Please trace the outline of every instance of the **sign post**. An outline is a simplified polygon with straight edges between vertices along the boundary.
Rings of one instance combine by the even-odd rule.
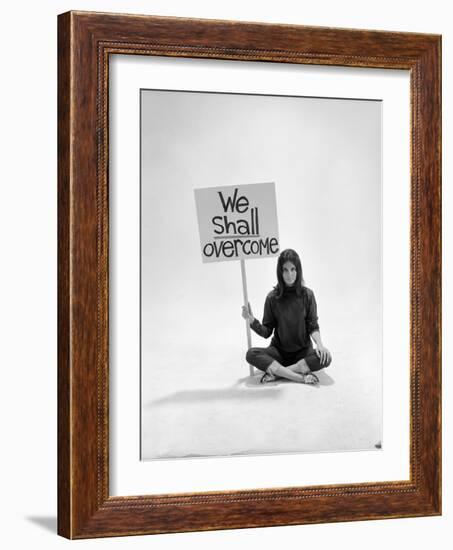
[[[244,306],[248,309],[248,297],[245,266],[245,260],[269,257],[278,255],[279,251],[278,225],[276,204],[275,185],[271,183],[264,183],[195,189],[195,197],[203,263],[240,260],[242,277]],[[247,340],[248,350],[251,346],[251,334],[249,324],[246,320]],[[250,364],[250,375],[253,375],[253,368]]]
[[[247,284],[245,267],[245,263],[244,258],[240,260],[243,289],[243,295],[244,305],[248,310],[248,299]],[[246,325],[247,343],[247,348],[250,349],[251,347],[251,334],[250,325],[247,319],[245,321]],[[253,376],[253,366],[249,364],[250,375]]]

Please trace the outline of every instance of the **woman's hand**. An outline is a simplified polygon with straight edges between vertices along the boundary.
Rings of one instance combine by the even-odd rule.
[[[320,361],[321,365],[328,364],[331,360],[331,356],[330,352],[324,345],[320,344],[318,344],[316,350],[315,348],[316,353],[320,359]]]
[[[254,321],[254,318],[250,304],[251,303],[248,303],[248,307],[244,306],[242,306],[242,317],[246,320],[248,320],[250,324]]]

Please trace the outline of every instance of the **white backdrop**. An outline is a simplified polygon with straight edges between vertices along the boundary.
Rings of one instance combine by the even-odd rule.
[[[1,511],[3,544],[7,548],[30,547],[52,549],[76,544],[83,547],[171,548],[182,545],[187,548],[229,548],[233,545],[272,548],[280,544],[315,545],[319,548],[381,548],[401,540],[415,550],[434,544],[443,550],[450,546],[446,541],[453,519],[451,490],[453,479],[448,463],[452,461],[451,442],[452,399],[444,400],[444,517],[216,532],[74,542],[66,541],[55,536],[56,514],[56,45],[56,14],[73,9],[248,20],[330,26],[443,33],[444,99],[444,151],[451,150],[451,96],[453,26],[446,1],[434,0],[428,5],[418,0],[407,4],[384,0],[377,7],[350,0],[339,3],[327,0],[306,4],[283,0],[277,4],[236,1],[210,3],[202,0],[122,1],[81,0],[75,3],[64,1],[19,2],[3,7],[3,75],[0,101],[2,146],[0,219],[2,240],[1,309],[1,361],[4,377],[0,390],[2,429]],[[452,224],[451,190],[452,164],[445,153],[444,180],[444,334],[448,335],[452,325]],[[444,395],[453,389],[452,378],[447,366],[452,362],[452,344],[444,338]]]

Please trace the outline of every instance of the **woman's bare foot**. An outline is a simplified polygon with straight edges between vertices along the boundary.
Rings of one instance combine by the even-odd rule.
[[[314,373],[311,372],[309,373],[301,375],[304,377],[304,382],[302,383],[314,385],[319,383],[319,379],[318,378]]]
[[[261,384],[264,384],[275,381],[277,379],[276,378],[269,367],[267,370],[261,378],[260,381]]]
[[[288,367],[291,371],[300,375],[304,378],[303,383],[310,384],[315,384],[319,383],[318,377],[314,374],[312,372],[304,359],[301,359],[296,363]]]
[[[266,384],[275,381],[275,377],[267,373],[266,373],[261,377],[260,382],[260,384]]]

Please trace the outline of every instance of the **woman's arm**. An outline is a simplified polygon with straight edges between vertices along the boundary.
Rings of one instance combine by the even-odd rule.
[[[321,365],[325,364],[331,361],[331,356],[330,352],[324,345],[322,341],[320,332],[319,328],[317,312],[317,306],[315,298],[313,293],[311,292],[309,296],[309,303],[307,319],[308,328],[310,336],[316,345],[316,352],[320,360]]]
[[[270,337],[273,331],[273,327],[260,323],[255,317],[252,322],[251,321],[250,326],[254,331],[256,333],[260,336],[266,339]]]
[[[245,306],[242,307],[242,315],[249,323],[252,330],[260,336],[264,338],[269,338],[275,328],[275,324],[269,300],[267,297],[265,304],[263,320],[263,323],[260,323],[253,315],[250,303],[248,304],[248,308]]]
[[[318,330],[311,333],[311,337],[316,345],[316,352],[320,360],[321,365],[322,365],[331,361],[331,355],[329,350],[324,346],[322,342],[321,337],[319,330]]]

